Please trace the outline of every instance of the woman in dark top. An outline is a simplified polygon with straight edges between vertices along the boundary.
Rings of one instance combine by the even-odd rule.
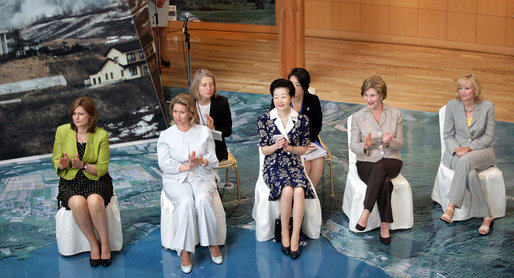
[[[310,82],[310,75],[308,71],[302,68],[294,68],[288,76],[288,78],[293,84],[295,88],[295,95],[291,103],[291,107],[308,118],[311,147],[312,148],[314,143],[321,146],[319,136],[322,126],[322,119],[323,117],[320,102],[318,96],[309,93],[308,90]],[[316,187],[323,174],[324,168],[324,161],[323,156],[305,161],[305,169],[314,187]],[[272,102],[271,109],[275,107]]]
[[[89,97],[80,97],[72,103],[69,113],[72,119],[71,123],[62,125],[57,128],[54,144],[52,160],[53,165],[60,177],[58,199],[61,205],[72,211],[75,222],[89,242],[91,251],[90,258],[90,265],[95,266],[101,265],[108,266],[111,262],[111,258],[106,208],[113,194],[112,180],[108,172],[109,158],[109,139],[106,131],[96,126],[97,120],[96,108]],[[95,230],[99,234],[101,246],[97,240]]]
[[[227,98],[217,95],[216,84],[215,77],[213,73],[206,69],[200,69],[194,74],[190,89],[191,94],[195,100],[200,120],[200,124],[207,126],[212,130],[220,131],[222,136],[222,141],[215,140],[216,155],[219,161],[226,160],[228,157],[228,151],[226,146],[225,137],[229,137],[232,132],[232,125],[231,112]]]

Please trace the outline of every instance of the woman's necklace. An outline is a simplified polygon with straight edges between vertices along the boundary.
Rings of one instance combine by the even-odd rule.
[[[464,104],[464,109],[466,113],[470,113],[474,111],[475,107],[475,105],[473,105],[473,107],[469,110],[467,110],[465,105]]]

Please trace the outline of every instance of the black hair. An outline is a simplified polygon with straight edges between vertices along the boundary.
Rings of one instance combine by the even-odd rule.
[[[292,82],[286,79],[282,78],[281,78],[273,81],[270,86],[270,92],[273,97],[274,91],[278,88],[286,88],[289,90],[289,94],[291,97],[291,98],[295,96],[295,88]]]
[[[295,76],[298,80],[305,94],[306,92],[307,94],[310,83],[310,75],[308,71],[303,68],[294,68],[288,76],[288,80],[289,78],[290,80],[291,76]]]

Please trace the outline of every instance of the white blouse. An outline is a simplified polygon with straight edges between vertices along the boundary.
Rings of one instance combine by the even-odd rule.
[[[212,169],[217,167],[219,163],[216,157],[215,150],[215,144],[209,129],[205,126],[195,124],[186,132],[179,130],[176,124],[165,130],[160,134],[157,145],[158,163],[160,168],[163,172],[163,183],[169,182],[182,183],[191,173],[196,177],[207,179],[214,179],[214,174]],[[194,150],[197,157],[200,155],[209,161],[208,166],[197,166],[190,171],[180,172],[179,170],[180,164],[185,164],[189,163],[189,158]]]

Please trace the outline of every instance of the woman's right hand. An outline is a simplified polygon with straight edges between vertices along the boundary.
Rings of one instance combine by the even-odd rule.
[[[287,146],[287,140],[285,140],[284,136],[281,136],[277,137],[277,138],[274,144],[274,145],[277,150],[283,148],[285,146]]]
[[[63,153],[64,157],[60,158],[59,159],[59,166],[58,166],[60,170],[63,170],[68,167],[70,163],[70,159],[68,155],[65,152]]]

